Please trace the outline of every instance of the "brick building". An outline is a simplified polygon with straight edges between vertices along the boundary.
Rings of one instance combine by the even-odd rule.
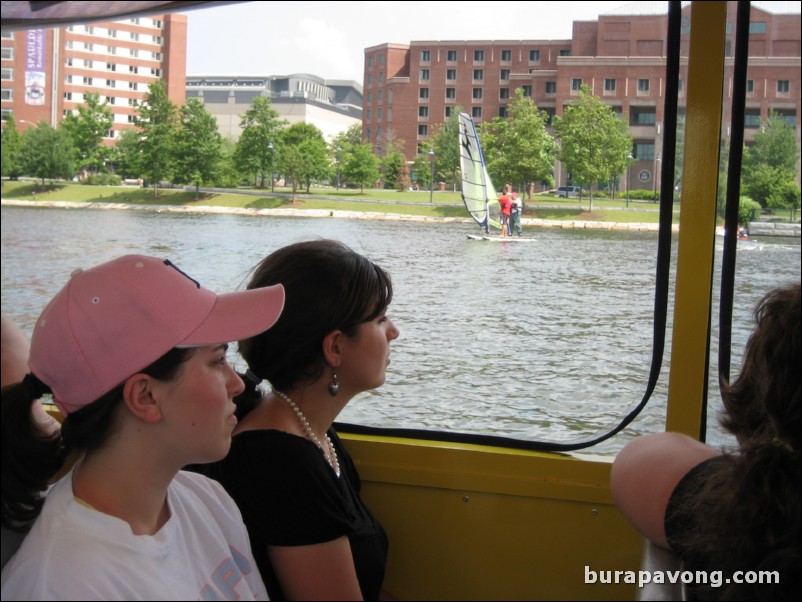
[[[524,94],[549,115],[559,115],[584,84],[628,121],[634,141],[630,188],[658,188],[664,102],[667,13],[653,13],[655,5],[665,10],[664,3],[639,2],[625,6],[594,21],[574,21],[571,40],[461,41],[412,41],[409,45],[383,44],[365,49],[363,135],[380,155],[389,140],[404,139],[404,153],[409,160],[429,136],[458,106],[473,116],[476,123],[506,116],[506,107],[516,88],[523,88]],[[796,127],[799,145],[800,83],[800,16],[798,3],[753,3],[751,8],[745,139],[748,145],[760,123],[772,109]],[[730,2],[727,36],[727,56],[734,57],[735,2]],[[555,170],[556,185],[567,184],[567,175],[558,164]],[[732,57],[727,62],[727,87],[732,90]],[[771,5],[780,9],[775,13],[756,5]],[[683,8],[683,28],[688,21],[688,7]],[[682,30],[683,45],[688,43],[689,31]]]
[[[99,94],[101,102],[107,100],[113,113],[113,124],[105,142],[110,143],[121,130],[131,127],[136,108],[147,92],[150,83],[160,79],[165,82],[169,98],[180,106],[185,100],[187,17],[178,13],[163,16],[135,17],[119,21],[74,25],[61,28],[44,28],[2,33],[2,120],[12,113],[20,131],[43,120],[55,127],[67,113],[83,103],[84,96],[90,92]]]

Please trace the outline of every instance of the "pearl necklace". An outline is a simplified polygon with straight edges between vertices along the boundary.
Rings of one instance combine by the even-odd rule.
[[[277,390],[273,389],[274,393],[281,398],[286,401],[299,419],[308,438],[320,449],[328,463],[334,471],[339,479],[341,472],[339,462],[335,449],[330,438],[326,432],[325,437],[331,454],[327,453],[320,440],[312,429],[306,417],[294,401],[287,395]]]

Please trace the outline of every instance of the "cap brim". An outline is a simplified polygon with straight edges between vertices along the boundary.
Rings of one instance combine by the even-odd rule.
[[[285,298],[284,287],[280,284],[271,286],[218,295],[215,304],[204,322],[182,341],[177,346],[201,346],[241,340],[258,334],[270,328],[278,319],[283,309]]]

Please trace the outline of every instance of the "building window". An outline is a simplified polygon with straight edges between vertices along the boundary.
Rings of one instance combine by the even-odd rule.
[[[115,87],[115,80],[111,80],[107,79],[106,82],[106,87],[113,88]]]
[[[448,50],[447,53],[447,61],[452,62],[456,62],[457,60],[457,51],[455,50]]]
[[[531,97],[532,95],[532,86],[530,85],[524,85],[520,88],[522,88],[524,97]]]
[[[379,72],[378,76],[378,80],[380,85],[383,84],[384,80],[384,74],[383,72]],[[428,78],[428,69],[427,71],[427,80]]]
[[[447,81],[456,81],[457,77],[457,73],[456,69],[448,69],[446,73],[446,77]]]
[[[580,78],[572,78],[571,83],[571,90],[572,94],[576,94],[580,91],[582,84],[582,79]]]
[[[117,30],[115,29],[108,29],[108,36],[111,38],[116,38],[117,36]]]
[[[512,51],[510,50],[502,50],[501,53],[501,61],[504,62],[511,62],[512,58]]]
[[[546,94],[556,94],[557,90],[557,82],[555,81],[546,81],[545,84],[545,90]]]
[[[385,56],[384,54],[380,54],[379,57],[379,66],[383,66],[385,61]],[[377,135],[378,137],[378,132]]]
[[[110,46],[106,49],[108,50],[108,54],[115,55],[116,55],[117,51],[117,48],[113,46]]]
[[[373,78],[372,74],[368,74],[367,79],[367,83],[368,85],[372,85],[373,81]]]
[[[135,58],[139,56],[139,54],[137,49],[129,49],[129,56]]]
[[[472,107],[472,117],[477,118],[481,118],[482,116],[482,107]]]
[[[541,53],[539,49],[530,49],[529,54],[529,62],[540,63]]]
[[[421,69],[420,72],[420,81],[428,81],[429,79],[429,73],[430,75],[429,69]]]
[[[136,74],[138,74],[138,67],[136,66],[129,66],[129,73]]]
[[[749,79],[751,80],[747,80],[746,88],[746,92],[749,96],[754,94],[754,80]]]
[[[0,111],[0,120],[5,121],[9,120],[8,119],[12,114],[13,113],[11,109],[3,109],[1,110]]]
[[[637,143],[637,141],[634,145],[634,158],[638,160],[654,160],[654,142]]]
[[[421,136],[427,136],[428,134],[428,125],[426,124],[419,124],[418,127],[418,135]]]
[[[158,29],[162,29],[163,25],[162,21],[160,20],[153,20],[152,25],[154,28]]]
[[[482,81],[483,79],[483,69],[474,69],[473,72],[473,80],[476,81]]]
[[[631,116],[631,125],[636,126],[653,126],[656,122],[656,113],[655,109],[648,108],[650,109],[633,109]]]
[[[446,95],[446,99],[449,100],[455,100],[456,98],[456,88],[450,87],[445,89]]]
[[[454,107],[450,106],[446,106],[445,109],[445,118],[449,118],[453,113],[454,109]]]
[[[366,117],[366,121],[371,121],[372,119],[372,111],[371,109],[367,109],[365,113]]]
[[[14,58],[14,48],[10,47],[2,47],[2,53],[1,58],[4,60],[13,60]]]
[[[135,90],[135,92],[138,88],[138,86],[136,82],[129,82],[129,89],[131,90]]]
[[[509,80],[510,78],[510,70],[508,69],[501,69],[500,74],[500,80],[505,81]]]
[[[499,117],[504,118],[508,117],[508,111],[506,106],[500,106],[498,111]]]
[[[4,88],[0,91],[0,99],[4,101],[13,101],[13,90]]]
[[[509,88],[501,88],[500,90],[500,94],[499,96],[500,100],[504,100],[509,99]]]
[[[373,56],[369,56],[367,59],[367,64],[368,68],[372,68],[373,66]]]
[[[382,102],[383,98],[383,90],[378,90],[377,93],[377,100],[378,102]]]
[[[423,99],[424,100],[429,98],[429,88],[427,87],[423,87],[419,89],[419,99]]]
[[[605,94],[609,94],[610,95],[615,94],[616,90],[616,80],[611,78],[604,78],[604,90]]]
[[[371,103],[372,101],[372,92],[368,92],[366,96],[366,99],[367,103]]]
[[[114,105],[116,104],[116,97],[106,97],[107,104]]]
[[[474,50],[474,62],[483,62],[484,60],[484,51],[482,50]]]
[[[637,90],[638,95],[648,95],[650,91],[650,79],[638,79],[638,92]]]
[[[82,83],[85,85],[90,86],[92,85],[92,78],[90,77],[83,77],[82,79]]]
[[[420,54],[420,58],[421,62],[426,62],[426,63],[430,62],[430,51],[428,50],[422,50]]]
[[[755,129],[760,127],[760,108],[756,109],[746,109],[744,117],[744,128]]]
[[[417,116],[424,118],[428,118],[429,114],[429,107],[426,105],[421,105],[423,106],[419,106],[419,115]]]
[[[93,43],[85,43],[84,46],[85,50],[89,51],[93,51],[94,49]]]
[[[472,92],[472,96],[473,100],[481,100],[483,96],[483,89],[481,88],[473,88]]]
[[[157,77],[161,77],[161,69],[157,68],[151,68],[151,70],[150,71],[152,76]]]
[[[380,121],[382,120],[383,114],[382,107],[378,107],[377,110],[377,120]]]
[[[569,49],[561,49],[559,52],[559,56],[571,56],[571,50]]]
[[[789,95],[790,91],[790,80],[777,80],[777,95]]]
[[[65,75],[64,81],[68,84],[72,84],[73,83],[73,79],[72,75]]]
[[[750,22],[749,33],[752,34],[765,34],[767,30],[767,26],[766,22]]]

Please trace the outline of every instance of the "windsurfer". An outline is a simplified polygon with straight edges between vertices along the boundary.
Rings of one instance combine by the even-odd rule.
[[[506,184],[504,190],[498,201],[500,206],[501,222],[502,225],[501,230],[501,236],[504,237],[511,236],[511,232],[509,226],[510,218],[512,207],[512,201],[507,195],[507,187]]]
[[[523,207],[522,201],[515,192],[511,192],[511,211],[509,223],[509,235],[512,236],[514,230],[520,238],[522,234],[522,229],[521,218]]]

